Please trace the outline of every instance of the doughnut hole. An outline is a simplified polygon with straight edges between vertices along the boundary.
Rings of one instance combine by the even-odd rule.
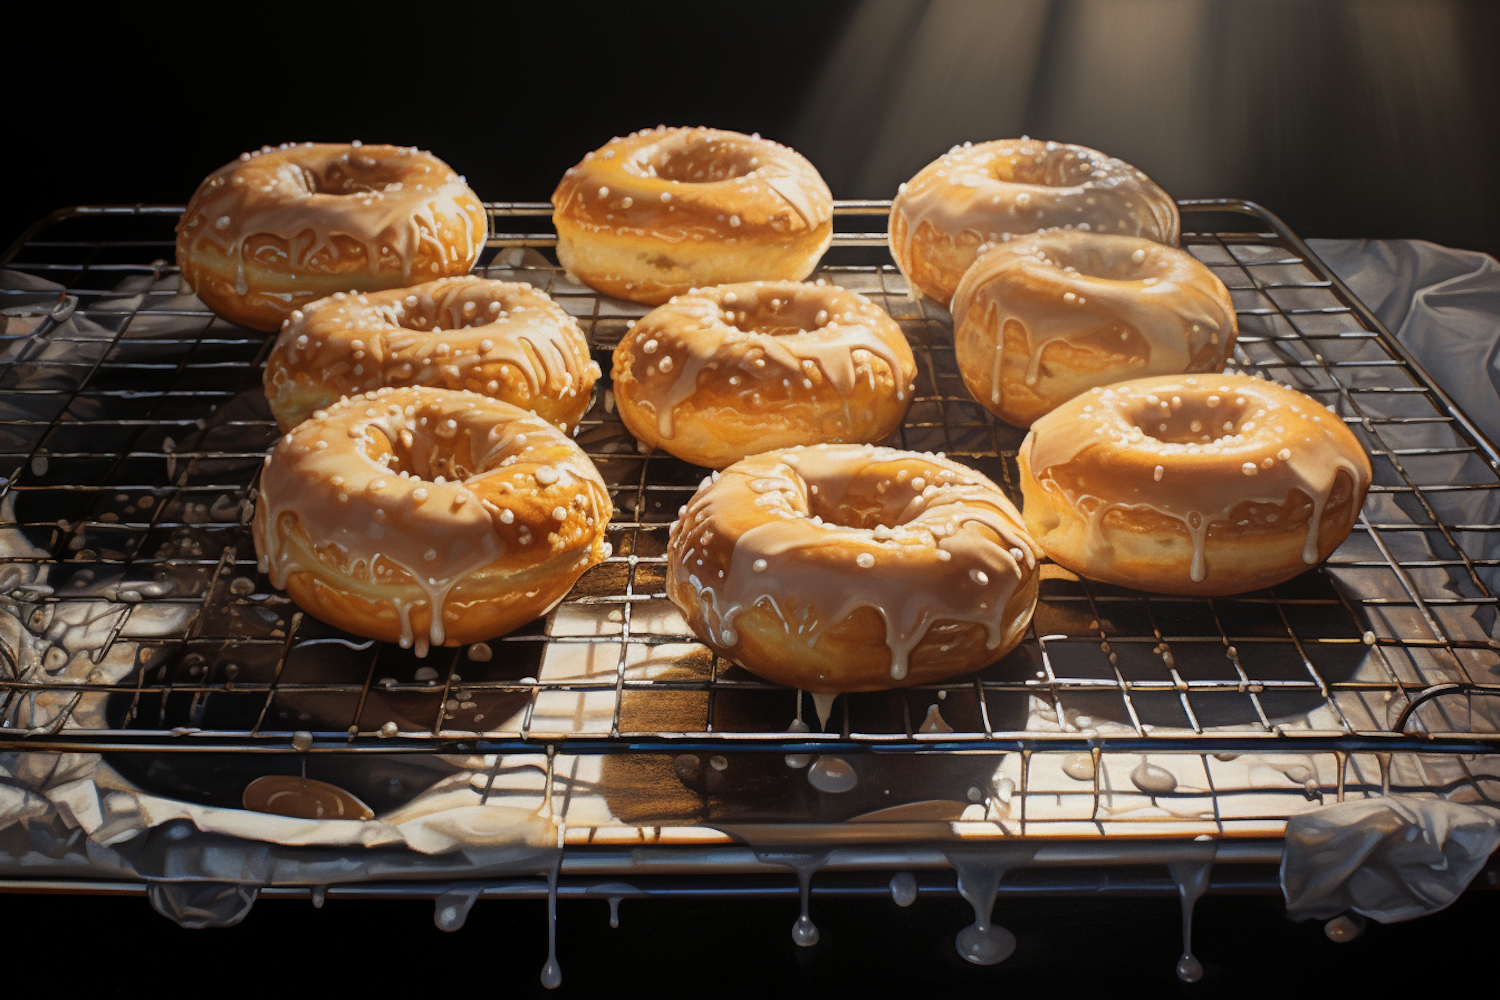
[[[996,157],[990,164],[992,175],[1002,182],[1050,187],[1075,187],[1083,184],[1093,178],[1094,163],[1063,148],[1050,151],[1043,151],[1034,157],[1015,153]]]
[[[471,435],[467,428],[460,428],[455,418],[438,416],[431,430],[417,421],[417,425],[391,439],[380,428],[370,427],[370,443],[366,450],[368,456],[395,474],[426,482],[468,480],[480,471],[473,452]],[[430,422],[431,416],[423,414]]]
[[[806,516],[816,516],[829,523],[870,532],[878,527],[895,528],[913,522],[912,501],[922,492],[914,483],[941,485],[952,482],[953,478],[937,467],[921,463],[870,463],[842,482],[806,483],[804,489]]]
[[[818,329],[826,323],[818,320],[819,311],[827,312],[822,299],[811,290],[786,283],[778,293],[755,296],[749,308],[737,311],[733,308],[737,303],[719,303],[727,316],[731,311],[736,318],[731,328],[774,336],[787,336]]]
[[[708,139],[690,133],[674,137],[643,150],[629,162],[629,168],[642,177],[652,176],[683,184],[717,183],[747,176],[757,169],[758,163],[750,151],[738,145]]]
[[[1250,406],[1244,397],[1230,396],[1221,400],[1215,395],[1216,404],[1210,407],[1203,396],[1182,396],[1160,398],[1154,403],[1146,396],[1132,397],[1123,410],[1124,418],[1146,437],[1170,444],[1208,444],[1215,441],[1226,442],[1242,434]],[[1173,405],[1173,399],[1180,400],[1179,405]]]
[[[494,324],[500,313],[508,313],[519,306],[523,306],[521,293],[509,288],[497,293],[481,285],[455,295],[442,296],[442,302],[434,295],[411,295],[402,301],[399,308],[391,310],[390,317],[398,327],[414,331],[434,333],[446,330],[465,330]]]
[[[308,194],[339,197],[400,190],[410,168],[399,161],[374,159],[370,157],[351,156],[316,165],[287,164],[281,170],[290,173]]]
[[[569,459],[568,449],[529,443],[525,435],[501,439],[498,449],[489,443],[485,429],[460,415],[446,414],[438,409],[418,409],[407,429],[394,442],[376,427],[371,427],[367,455],[399,476],[404,471],[411,479],[423,482],[461,482],[497,518],[509,511],[512,521],[495,523],[496,530],[511,545],[530,534],[531,542],[565,549],[594,532],[584,508],[578,501],[578,493],[557,471],[554,464]],[[554,512],[560,508],[567,516],[559,521]]]

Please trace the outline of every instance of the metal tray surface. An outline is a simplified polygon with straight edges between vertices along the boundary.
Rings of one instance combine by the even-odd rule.
[[[550,614],[501,639],[426,656],[346,634],[302,614],[257,571],[248,525],[261,458],[277,436],[260,385],[271,338],[225,323],[182,290],[171,259],[177,206],[81,207],[43,219],[0,262],[0,751],[100,753],[138,788],[204,805],[236,807],[254,776],[296,774],[349,789],[379,812],[397,808],[434,782],[469,774],[483,801],[506,792],[542,796],[565,822],[568,844],[719,843],[819,839],[916,843],[941,832],[1055,837],[1275,837],[1288,815],[1349,796],[1472,786],[1472,798],[1489,802],[1500,687],[1494,584],[1500,561],[1500,464],[1495,450],[1297,237],[1257,205],[1184,202],[1184,245],[1230,288],[1241,325],[1234,368],[1298,387],[1340,415],[1370,453],[1376,478],[1355,532],[1326,564],[1272,589],[1224,598],[1166,597],[1100,584],[1047,565],[1034,623],[1018,650],[977,673],[938,684],[838,697],[821,727],[811,698],[754,677],[700,645],[663,592],[667,529],[705,472],[663,453],[642,454],[615,414],[607,373],[576,437],[611,487],[613,552]],[[886,202],[840,203],[835,243],[816,276],[870,296],[901,324],[920,362],[915,404],[892,446],[945,453],[995,479],[1019,502],[1014,454],[1025,432],[1000,422],[969,396],[957,372],[947,311],[912,297],[885,249]],[[492,204],[491,243],[476,273],[540,286],[580,321],[603,371],[628,324],[648,310],[576,285],[556,266],[547,205]]]

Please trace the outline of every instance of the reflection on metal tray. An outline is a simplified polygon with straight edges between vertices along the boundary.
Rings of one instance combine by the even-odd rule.
[[[1326,565],[1269,590],[1215,599],[1145,595],[1047,567],[1032,631],[1016,652],[975,674],[936,684],[838,697],[825,724],[799,692],[764,682],[699,645],[663,592],[667,528],[704,473],[666,454],[641,454],[615,413],[607,376],[576,436],[609,484],[618,513],[608,529],[614,551],[549,615],[499,640],[425,656],[345,634],[303,615],[257,571],[248,527],[261,457],[276,437],[259,375],[270,340],[217,319],[181,290],[170,258],[176,207],[69,210],[33,229],[3,262],[0,305],[11,318],[0,340],[0,749],[98,751],[144,792],[231,807],[255,776],[282,773],[340,785],[381,812],[404,806],[425,784],[470,774],[483,802],[508,787],[498,774],[533,774],[511,791],[564,800],[569,843],[595,842],[605,828],[671,827],[687,840],[804,824],[803,835],[859,817],[892,832],[972,821],[1027,835],[1273,835],[1292,812],[1392,787],[1390,753],[1407,752],[1398,787],[1450,789],[1466,780],[1487,800],[1467,759],[1496,749],[1500,658],[1494,622],[1500,488],[1496,453],[1297,239],[1254,205],[1219,202],[1185,204],[1183,245],[1227,284],[1240,320],[1235,366],[1298,387],[1340,414],[1371,454],[1376,478],[1357,529]],[[911,297],[884,249],[884,202],[840,204],[839,232],[818,276],[870,296],[901,324],[920,362],[915,403],[891,445],[946,453],[999,481],[1017,500],[1015,451],[1023,435],[971,400],[957,372],[946,311]],[[547,254],[546,205],[496,205],[484,274],[541,286],[579,320],[603,369],[628,324],[647,310],[572,283]],[[546,768],[515,760],[545,753]]]

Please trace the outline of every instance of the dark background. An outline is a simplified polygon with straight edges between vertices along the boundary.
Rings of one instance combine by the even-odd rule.
[[[80,203],[182,203],[207,172],[261,143],[358,139],[424,146],[449,161],[486,200],[546,200],[563,170],[612,136],[657,123],[710,125],[763,134],[797,147],[821,169],[838,198],[890,198],[897,184],[954,143],[1024,134],[1093,146],[1136,163],[1176,197],[1241,197],[1261,202],[1304,237],[1412,237],[1500,255],[1500,4],[1481,0],[871,0],[816,3],[533,5],[526,15],[503,3],[471,11],[433,2],[386,14],[371,7],[125,5],[103,15],[60,2],[7,15],[5,197],[0,203],[0,247],[49,210]],[[1331,984],[1391,992],[1420,984],[1456,993],[1461,974],[1483,968],[1500,912],[1494,893],[1475,893],[1438,917],[1371,931],[1349,946],[1328,943],[1318,925],[1287,922],[1276,897],[1212,896],[1202,905],[1197,942],[1209,975],[1192,990],[1172,978],[1179,934],[1175,899],[1003,899],[996,916],[1022,939],[1012,962],[986,971],[964,965],[950,943],[969,918],[961,900],[926,900],[900,911],[886,900],[814,902],[824,942],[806,951],[791,944],[794,901],[685,900],[623,904],[621,930],[610,931],[604,902],[563,902],[559,937],[565,994],[788,995],[1096,995],[1101,991],[1222,995]],[[261,901],[238,929],[186,932],[155,915],[144,900],[0,896],[7,953],[46,959],[52,966],[30,984],[128,991],[169,988],[222,993],[308,988],[534,993],[545,952],[545,909],[536,901],[480,902],[461,934],[436,932],[429,903],[331,901],[319,912],[306,903]]]
[[[1303,237],[1413,237],[1500,255],[1500,5],[1486,0],[876,0],[835,2],[536,4],[523,16],[512,3],[469,9],[444,3],[410,4],[398,15],[345,5],[121,6],[87,16],[49,0],[30,9],[8,48],[6,169],[14,178],[0,207],[0,247],[48,210],[79,203],[184,203],[204,175],[248,149],[288,141],[358,139],[428,147],[455,167],[485,200],[546,200],[564,169],[614,135],[657,124],[703,124],[762,134],[798,148],[821,169],[838,198],[890,198],[898,184],[955,143],[1022,135],[1088,144],[1138,165],[1177,198],[1236,197],[1261,202]]]

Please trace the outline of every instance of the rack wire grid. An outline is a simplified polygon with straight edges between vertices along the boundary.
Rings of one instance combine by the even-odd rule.
[[[1221,598],[1165,597],[1089,581],[1047,564],[1033,626],[1019,649],[982,671],[940,683],[839,697],[821,729],[800,692],[765,682],[701,646],[664,593],[667,529],[705,472],[663,453],[643,454],[616,416],[607,374],[576,436],[611,488],[613,556],[588,572],[553,612],[505,637],[424,657],[333,629],[301,613],[257,571],[249,527],[261,459],[278,435],[261,391],[261,368],[274,339],[224,322],[183,291],[172,259],[177,206],[78,207],[42,219],[0,261],[0,595],[0,750],[103,752],[117,765],[186,752],[275,755],[488,754],[487,798],[508,759],[544,760],[547,793],[566,769],[629,821],[632,788],[676,781],[688,800],[641,811],[685,824],[842,818],[914,799],[956,801],[951,819],[999,819],[1007,832],[1093,835],[1120,819],[1132,834],[1275,833],[1288,814],[1331,798],[1411,787],[1491,798],[1500,671],[1495,617],[1500,457],[1410,356],[1286,226],[1249,202],[1184,202],[1183,246],[1226,283],[1240,319],[1233,367],[1297,387],[1340,415],[1370,453],[1375,479],[1355,532],[1324,565],[1271,589]],[[999,421],[969,396],[958,373],[947,311],[912,297],[884,247],[888,202],[840,202],[834,245],[816,276],[871,297],[900,323],[919,361],[916,398],[893,446],[944,453],[981,470],[1019,502],[1015,454],[1024,432]],[[573,283],[552,258],[549,205],[492,203],[492,237],[478,273],[540,286],[579,321],[603,370],[628,324],[648,310]],[[900,758],[837,815],[809,802],[800,767],[838,753],[859,779]]]

